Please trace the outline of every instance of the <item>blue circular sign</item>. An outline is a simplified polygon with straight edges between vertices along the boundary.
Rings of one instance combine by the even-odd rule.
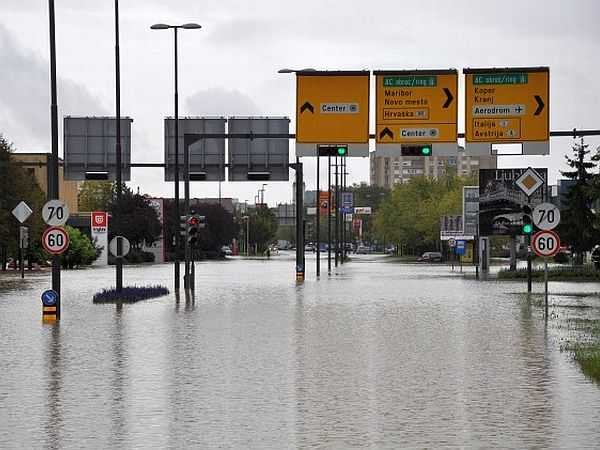
[[[55,306],[58,300],[58,295],[56,291],[52,290],[47,290],[42,294],[41,299],[44,306]]]

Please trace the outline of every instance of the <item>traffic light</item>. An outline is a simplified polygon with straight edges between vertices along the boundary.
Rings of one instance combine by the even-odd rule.
[[[423,144],[421,145],[401,145],[401,156],[432,156],[432,146],[429,144]]]
[[[530,206],[528,205],[524,205],[522,209],[523,213],[522,220],[522,233],[526,235],[531,235],[533,232],[533,223],[531,213],[532,215],[532,210]]]
[[[199,229],[205,227],[205,216],[196,215],[192,215],[187,221],[187,236],[188,242],[192,245],[196,244],[198,240],[199,236]]]
[[[348,145],[318,145],[318,156],[348,156]]]

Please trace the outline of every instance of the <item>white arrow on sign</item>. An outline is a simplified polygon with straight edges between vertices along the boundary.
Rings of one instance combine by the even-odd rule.
[[[539,229],[544,230],[551,230],[555,228],[559,225],[560,221],[560,212],[559,208],[555,205],[550,203],[543,203],[536,206],[533,211],[533,219],[534,223]]]
[[[29,218],[33,211],[31,209],[24,201],[21,201],[12,211],[13,216],[21,223],[23,223]]]
[[[60,200],[49,200],[43,207],[42,212],[42,216],[45,223],[51,226],[61,226],[65,225],[69,217],[70,213],[66,203]]]

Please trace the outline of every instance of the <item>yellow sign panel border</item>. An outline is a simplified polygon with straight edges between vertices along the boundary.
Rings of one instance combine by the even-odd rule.
[[[480,144],[484,143],[501,144],[510,144],[532,142],[544,142],[549,140],[550,134],[550,68],[546,66],[538,67],[518,67],[496,68],[464,68],[463,73],[465,76],[464,100],[465,124],[465,141],[469,144]],[[473,75],[482,74],[506,74],[509,73],[519,73],[523,74],[542,73],[546,73],[546,82],[545,91],[540,95],[545,95],[544,101],[544,114],[546,118],[545,129],[545,137],[533,139],[522,136],[524,128],[522,123],[520,123],[519,132],[519,137],[514,139],[473,139],[473,128],[472,123],[475,119],[469,110],[473,103],[469,99],[469,94],[472,90],[472,79]],[[480,119],[498,120],[503,119],[493,116]],[[507,117],[506,121],[515,117]],[[532,96],[538,95],[531,92]],[[528,130],[525,128],[525,134]]]
[[[458,137],[458,109],[459,85],[458,80],[459,74],[458,69],[420,69],[416,70],[376,70],[372,72],[375,78],[375,140],[376,144],[440,144],[457,143]],[[430,125],[441,125],[444,130],[453,129],[453,131],[448,131],[454,136],[449,138],[441,139],[401,138],[396,137],[394,140],[383,140],[380,136],[381,130],[387,128],[386,122],[379,122],[379,113],[380,109],[379,98],[379,90],[380,88],[379,77],[395,75],[400,76],[430,76],[447,75],[454,76],[453,97],[453,103],[454,115],[452,123],[432,122],[425,120],[400,120],[408,125],[414,125],[416,127],[426,128]]]
[[[368,144],[369,140],[370,108],[370,92],[371,72],[367,70],[365,71],[300,71],[296,72],[296,142],[300,144]],[[364,127],[361,138],[345,138],[341,135],[339,139],[332,139],[327,137],[319,138],[305,138],[302,136],[308,132],[300,132],[300,116],[301,112],[300,85],[300,77],[362,77],[366,78],[366,112],[360,112],[361,120],[364,120]]]

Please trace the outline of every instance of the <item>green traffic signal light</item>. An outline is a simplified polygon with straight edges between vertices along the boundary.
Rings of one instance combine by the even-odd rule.
[[[338,146],[337,149],[337,154],[340,156],[346,156],[347,152],[347,146]]]
[[[432,148],[429,146],[424,146],[421,148],[421,152],[423,156],[430,156],[432,152]]]
[[[523,233],[526,234],[530,234],[533,232],[533,228],[532,224],[524,224],[522,228]]]

